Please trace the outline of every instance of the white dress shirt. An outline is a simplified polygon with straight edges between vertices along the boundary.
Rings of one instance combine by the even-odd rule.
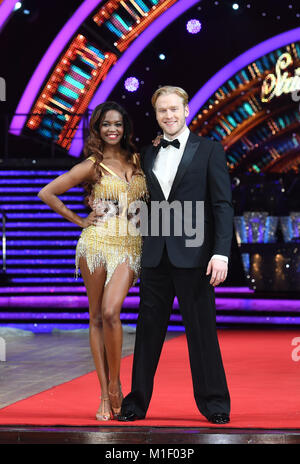
[[[165,148],[161,147],[156,157],[153,168],[153,172],[157,178],[159,182],[164,195],[166,200],[168,199],[175,176],[180,162],[184,152],[185,148],[190,132],[190,131],[186,125],[185,128],[181,134],[175,138],[179,140],[180,144],[179,149],[171,145]],[[228,257],[220,255],[213,255],[212,259],[216,258],[228,262]],[[167,140],[172,140],[170,139],[164,133],[164,138]]]

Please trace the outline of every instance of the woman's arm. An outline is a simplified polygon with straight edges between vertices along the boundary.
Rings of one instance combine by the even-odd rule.
[[[90,213],[86,218],[82,218],[74,212],[67,208],[63,202],[57,197],[70,189],[85,181],[92,181],[94,178],[94,163],[90,160],[86,160],[76,165],[69,171],[59,176],[40,190],[37,196],[54,211],[71,222],[83,228],[95,223],[96,217],[95,212]]]

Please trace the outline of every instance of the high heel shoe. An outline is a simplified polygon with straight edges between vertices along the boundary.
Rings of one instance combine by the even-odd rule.
[[[105,397],[101,398],[100,396],[101,402],[99,408],[96,414],[96,419],[99,421],[107,421],[112,419],[112,414],[110,402],[110,398],[109,397]],[[108,403],[109,403],[109,407],[110,408],[105,408],[105,402]]]
[[[111,402],[111,407],[113,415],[113,417],[117,420],[121,413],[121,407],[123,399],[123,394],[120,387],[120,389],[119,392],[113,393],[109,392],[109,397]],[[117,407],[113,406],[112,403],[113,403],[112,398],[119,398],[119,406]]]

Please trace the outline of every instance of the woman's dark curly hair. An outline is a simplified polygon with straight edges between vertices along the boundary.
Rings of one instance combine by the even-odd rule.
[[[103,159],[103,149],[104,147],[103,142],[100,136],[100,127],[108,111],[113,110],[118,112],[121,114],[123,121],[124,133],[121,142],[121,147],[127,154],[127,160],[132,162],[134,169],[134,173],[139,173],[141,170],[138,156],[136,153],[136,149],[132,141],[133,135],[133,128],[131,120],[126,110],[119,104],[113,101],[107,101],[97,106],[94,110],[91,116],[89,126],[89,135],[85,143],[83,152],[85,158],[92,156],[95,158],[95,162],[94,166],[97,177],[96,182],[100,180],[102,173],[100,164]],[[87,202],[92,192],[94,183],[88,182],[84,184],[85,191],[86,189]]]

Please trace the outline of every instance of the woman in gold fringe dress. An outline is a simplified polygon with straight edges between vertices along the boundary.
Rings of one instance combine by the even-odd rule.
[[[132,128],[130,120],[125,110],[115,102],[106,102],[96,107],[90,119],[90,132],[84,148],[85,160],[77,164],[68,172],[58,177],[43,188],[38,195],[40,199],[65,218],[83,228],[76,250],[76,273],[80,269],[86,287],[89,303],[89,334],[91,350],[100,384],[101,392],[101,402],[95,417],[99,420],[108,420],[118,416],[123,398],[120,379],[120,367],[123,335],[120,314],[123,302],[130,288],[136,281],[139,275],[142,239],[139,230],[138,209],[139,201],[147,200],[147,189],[144,175],[140,168],[139,159],[131,142]],[[65,206],[58,197],[74,186],[83,183],[86,189],[88,202],[92,212],[84,219]]]

